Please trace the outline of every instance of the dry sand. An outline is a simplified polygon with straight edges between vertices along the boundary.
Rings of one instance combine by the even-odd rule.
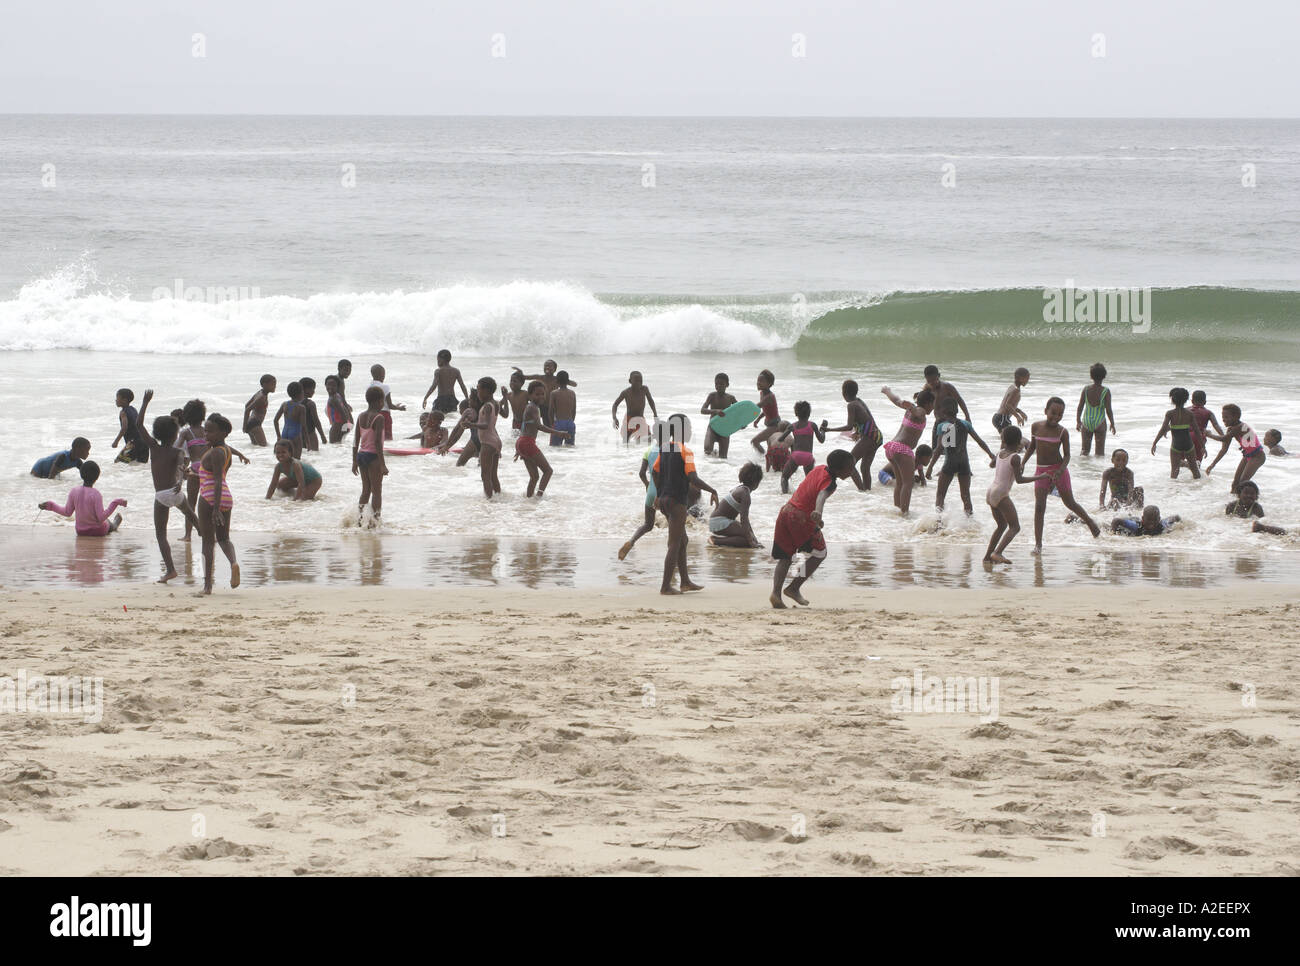
[[[242,590],[199,602],[179,588],[0,593],[7,619],[0,643],[0,671],[103,677],[104,720],[0,713],[0,872],[7,874],[1195,874],[1288,875],[1300,872],[1300,712],[1295,587],[1246,583],[1207,592],[1159,589],[870,592],[815,587],[812,610],[773,613],[760,586],[714,586],[690,598],[665,600],[650,591],[354,590]],[[976,713],[897,713],[890,681],[923,673],[999,678],[999,717],[982,725]]]

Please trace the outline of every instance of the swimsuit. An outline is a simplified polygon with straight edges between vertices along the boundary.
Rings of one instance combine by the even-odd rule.
[[[971,476],[971,468],[966,447],[968,435],[972,429],[968,421],[956,419],[951,421],[945,420],[935,424],[932,442],[933,448],[938,449],[951,431],[956,440],[951,445],[944,445],[945,461],[940,471],[941,475],[958,476]],[[941,428],[951,426],[951,430]]]
[[[875,423],[873,418],[869,415],[865,421],[859,424],[856,428],[860,439],[872,441],[875,446],[879,447],[884,439],[880,429]]]
[[[173,487],[165,490],[156,491],[155,496],[155,501],[162,506],[169,508],[174,508],[179,506],[186,501],[186,495],[184,491],[177,487]]]
[[[768,396],[769,401],[761,404],[760,408],[765,418],[764,427],[772,427],[778,425],[780,420],[777,409],[777,404],[774,396],[770,394]]]
[[[215,446],[212,450],[221,450],[224,454],[224,462],[222,474],[222,484],[220,498],[220,510],[227,511],[233,507],[233,498],[228,485],[228,473],[232,460],[229,448],[225,446]],[[198,474],[200,482],[200,498],[211,506],[216,507],[216,501],[215,484],[213,474],[200,462],[198,469]]]
[[[356,455],[358,466],[362,468],[366,468],[378,459],[375,440],[376,426],[373,419],[369,427],[359,428],[357,436],[357,451]]]
[[[796,466],[811,468],[816,463],[814,455],[810,450],[803,450],[791,449],[788,460]],[[796,427],[791,430],[793,436],[801,436],[814,437],[816,433],[811,422],[802,428]]]
[[[568,445],[572,446],[574,443],[574,436],[566,437],[557,433],[552,433],[550,439],[550,446]],[[555,420],[553,424],[553,429],[564,431],[573,434],[576,428],[573,420]]]
[[[1099,402],[1095,405],[1088,401],[1087,391],[1084,392],[1084,407],[1081,417],[1081,424],[1085,432],[1092,433],[1105,424],[1106,416],[1104,407],[1109,391],[1107,387],[1102,387]]]
[[[302,425],[300,422],[293,420],[286,412],[282,428],[281,437],[285,439],[292,440],[296,439],[301,435]]]
[[[321,474],[312,465],[300,461],[300,465],[303,473],[304,484],[310,484],[322,479]]]
[[[730,491],[721,498],[736,512],[737,517],[729,517],[721,512],[721,506],[718,507],[708,519],[708,526],[711,533],[719,533],[729,528],[733,523],[737,522],[741,509],[741,505],[734,497]]]
[[[1171,450],[1176,453],[1185,454],[1195,452],[1195,443],[1192,433],[1192,425],[1190,421],[1179,425],[1170,424],[1169,428],[1171,432]]]
[[[70,468],[80,468],[84,462],[72,456],[71,450],[66,450],[38,460],[31,468],[31,474],[43,478],[48,478]]]
[[[434,410],[446,413],[452,413],[457,411],[458,401],[454,394],[440,394],[435,397],[433,405]]]
[[[1035,491],[1051,491],[1054,487],[1058,492],[1058,496],[1062,493],[1072,493],[1072,486],[1068,468],[1063,468],[1054,480],[1051,476],[1035,478]],[[1033,436],[1034,441],[1060,445],[1065,431],[1063,430],[1056,438]],[[1039,471],[1064,466],[1061,464],[1045,464],[1040,461],[1038,465]]]
[[[495,429],[498,414],[495,402],[488,401],[479,409],[479,418],[481,422],[486,422],[487,426],[479,430],[478,442],[481,448],[493,448],[499,453],[502,448],[501,441]]]
[[[541,456],[536,440],[536,436],[520,435],[515,442],[515,451],[517,456],[527,458],[535,458]]]
[[[1256,456],[1264,456],[1264,448],[1253,430],[1245,424],[1241,424],[1242,432],[1238,440],[1241,448],[1243,459],[1250,459]]]
[[[893,459],[905,454],[915,461],[915,454],[911,446],[897,440],[885,443],[884,448],[887,457]],[[925,425],[924,415],[920,423],[912,421],[906,412],[902,419],[902,425],[914,429],[923,430]]]
[[[1009,496],[1014,480],[1012,458],[1015,454],[1009,454],[1005,456],[998,455],[994,479],[990,485],[986,494],[986,501],[990,507],[995,507]]]
[[[1012,415],[999,412],[993,415],[992,420],[992,424],[1000,433],[1004,428],[1012,423]]]

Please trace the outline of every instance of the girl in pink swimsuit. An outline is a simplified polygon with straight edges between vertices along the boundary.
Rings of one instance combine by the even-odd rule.
[[[121,514],[109,518],[117,508],[127,506],[126,499],[115,499],[105,509],[102,495],[94,486],[100,474],[99,464],[88,460],[81,466],[80,471],[83,483],[70,491],[66,505],[61,506],[51,501],[42,502],[38,508],[53,512],[65,517],[75,516],[75,528],[78,536],[105,536],[117,529],[121,522]]]
[[[1222,442],[1221,451],[1205,471],[1207,476],[1227,452],[1230,444],[1234,439],[1238,441],[1241,449],[1241,459],[1232,482],[1231,491],[1234,495],[1238,493],[1241,485],[1252,478],[1257,471],[1266,462],[1266,450],[1253,429],[1243,422],[1240,408],[1234,404],[1227,404],[1222,407],[1223,422],[1225,427],[1223,435],[1219,438]]]
[[[789,494],[789,480],[797,468],[802,467],[806,477],[816,463],[812,450],[814,438],[821,442],[825,442],[825,433],[821,428],[810,421],[811,407],[807,400],[795,403],[794,410],[796,421],[788,426],[783,435],[774,438],[776,445],[787,445],[786,440],[790,440],[790,451],[788,459],[782,470],[781,488],[783,493]]]
[[[1031,428],[1032,444],[1035,449],[1039,471],[1035,481],[1035,553],[1041,553],[1043,527],[1048,496],[1054,485],[1064,505],[1089,527],[1094,537],[1100,536],[1100,528],[1073,497],[1070,475],[1067,466],[1069,459],[1069,436],[1061,422],[1065,409],[1065,402],[1059,397],[1051,397],[1045,408],[1046,419],[1035,422]]]
[[[1026,483],[1038,479],[1023,475],[1021,458],[1022,440],[1021,430],[1015,426],[1007,426],[1003,429],[1001,448],[996,460],[994,479],[987,490],[986,501],[990,507],[996,525],[983,560],[991,564],[1012,563],[1002,554],[1020,530],[1017,511],[1010,495],[1014,483]]]
[[[498,469],[502,446],[500,438],[495,427],[499,413],[498,404],[494,398],[497,384],[494,378],[485,375],[477,384],[479,399],[486,400],[477,410],[468,409],[462,421],[464,425],[477,430],[481,476],[485,494],[488,499],[501,492]]]
[[[358,526],[364,525],[364,510],[369,503],[372,510],[372,526],[378,526],[382,507],[382,491],[383,477],[388,473],[384,453],[384,435],[385,423],[382,415],[385,393],[379,386],[369,386],[364,396],[368,407],[355,421],[352,473],[361,477],[362,489],[358,504]]]
[[[915,403],[910,403],[900,398],[886,386],[881,390],[895,405],[904,410],[901,426],[894,439],[884,444],[884,449],[894,477],[894,501],[903,516],[909,513],[911,492],[915,483],[916,454],[914,449],[922,435],[928,414],[932,411],[935,399],[933,392],[926,388],[914,396]]]

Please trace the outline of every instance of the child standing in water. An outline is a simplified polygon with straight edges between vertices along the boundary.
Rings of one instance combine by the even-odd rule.
[[[996,467],[996,457],[975,431],[969,420],[957,418],[957,400],[948,396],[940,405],[939,417],[935,424],[933,432],[933,452],[926,471],[926,478],[930,479],[940,454],[946,458],[940,471],[935,506],[942,513],[946,493],[954,477],[958,479],[961,498],[966,514],[973,515],[973,507],[970,495],[971,470],[967,449],[967,437],[974,439],[990,458],[992,467]]]
[[[550,439],[550,446],[568,445],[573,447],[576,430],[576,394],[572,388],[575,384],[571,380],[567,371],[562,370],[555,374],[556,387],[548,392],[548,398],[543,408],[549,413],[548,417],[557,431],[552,433]]]
[[[175,444],[179,434],[179,426],[171,416],[160,416],[154,421],[152,434],[142,425],[139,430],[150,449],[150,460],[155,496],[153,515],[156,537],[165,569],[164,575],[158,582],[164,584],[178,576],[174,563],[167,534],[171,508],[179,508],[189,527],[198,526],[197,516],[188,503],[182,487],[182,463],[186,456]],[[153,390],[147,390],[144,396],[145,409],[153,395]]]
[[[872,485],[872,473],[871,466],[878,448],[883,444],[883,436],[866,404],[858,397],[859,387],[855,380],[845,380],[842,385],[842,395],[847,405],[848,425],[831,429],[825,419],[822,423],[823,433],[851,431],[857,439],[851,454],[854,460],[853,480],[858,490],[869,490]]]
[[[723,497],[713,509],[708,521],[710,533],[709,543],[715,546],[760,549],[764,546],[754,534],[749,518],[752,491],[761,484],[764,474],[763,469],[753,462],[746,462],[738,472],[739,485]]]
[[[990,540],[983,560],[991,564],[1011,564],[1003,552],[1020,531],[1017,511],[1010,495],[1013,483],[1027,483],[1039,479],[1023,475],[1020,452],[1022,447],[1022,432],[1017,426],[1007,426],[1002,432],[1001,447],[995,462],[994,478],[987,491],[986,498],[995,522],[995,530]]]
[[[365,508],[369,502],[372,509],[372,525],[377,527],[382,509],[382,483],[387,471],[384,455],[384,430],[385,426],[382,411],[386,393],[378,386],[369,386],[364,397],[369,408],[357,418],[354,439],[352,473],[361,477],[362,489],[359,501],[358,526],[363,525]]]
[[[668,543],[660,592],[666,596],[704,589],[690,580],[687,568],[687,544],[686,519],[692,485],[709,494],[714,505],[718,502],[718,492],[698,477],[692,453],[685,445],[686,417],[682,414],[673,414],[666,423],[658,426],[660,450],[653,466],[658,508],[668,520]],[[679,588],[672,587],[672,575],[675,568],[679,575]]]
[[[1206,454],[1206,439],[1210,437],[1206,428],[1212,424],[1216,433],[1221,437],[1223,430],[1214,414],[1206,405],[1207,397],[1205,392],[1201,390],[1193,391],[1191,398],[1193,405],[1189,408],[1195,422],[1196,432],[1194,436],[1196,444],[1196,458],[1198,463],[1204,461]]]
[[[618,552],[618,560],[623,560],[640,538],[654,529],[657,501],[657,492],[654,479],[650,472],[651,467],[658,461],[660,451],[658,442],[661,424],[657,424],[653,429],[651,443],[643,455],[638,475],[646,489],[644,505],[644,522],[625,543]]]
[[[1059,397],[1051,397],[1045,408],[1045,419],[1034,423],[1031,428],[1032,444],[1035,448],[1039,473],[1035,479],[1035,554],[1041,553],[1043,529],[1048,496],[1054,486],[1065,506],[1088,526],[1094,538],[1100,535],[1100,528],[1074,498],[1068,466],[1069,458],[1069,446],[1068,433],[1061,424],[1065,408],[1065,402]]]
[[[510,377],[508,390],[502,389],[503,400],[502,411],[503,415],[508,412],[511,417],[511,429],[514,436],[520,435],[524,412],[530,401],[530,390],[526,388],[522,372],[517,371],[512,373]],[[543,398],[541,406],[546,407],[546,390],[543,383]],[[549,412],[542,415],[549,416]]]
[[[240,585],[240,571],[234,546],[230,539],[230,516],[233,506],[233,499],[228,482],[228,472],[232,462],[232,452],[225,441],[232,428],[231,422],[215,412],[207,418],[204,427],[208,448],[199,463],[200,495],[197,514],[204,562],[204,583],[202,595],[210,595],[213,590],[215,562],[215,545],[219,544],[230,565],[232,590]]]
[[[545,385],[539,380],[535,380],[528,387],[528,400],[522,412],[520,426],[520,433],[515,446],[515,460],[523,459],[529,475],[529,483],[525,497],[541,498],[544,494],[553,471],[549,463],[538,447],[536,440],[539,430],[553,434],[561,433],[556,428],[548,426],[543,422],[541,408],[547,399]]]
[[[139,431],[139,421],[141,416],[131,404],[134,398],[134,392],[128,388],[121,388],[117,392],[115,401],[121,411],[119,415],[120,429],[112,444],[115,450],[122,441],[127,445],[118,455],[115,462],[126,463],[143,463],[148,460],[149,449],[141,438]]]
[[[751,445],[758,454],[764,455],[763,444],[782,430],[783,424],[778,411],[777,400],[772,390],[775,380],[774,374],[769,369],[763,369],[757,377],[758,403],[761,412],[750,428],[757,427],[761,420],[764,427],[751,441]]]
[[[288,400],[283,403],[273,419],[273,423],[277,436],[277,442],[286,441],[292,446],[294,459],[300,459],[302,452],[302,439],[308,423],[307,408],[302,404],[303,392],[300,382],[291,382],[287,388]],[[280,424],[282,417],[284,421],[283,429]]]
[[[262,427],[269,402],[269,395],[275,391],[277,383],[274,375],[264,374],[259,381],[259,388],[247,402],[244,410],[243,431],[247,433],[254,446],[267,446],[267,441]]]
[[[467,409],[461,422],[477,431],[481,477],[485,495],[489,499],[502,491],[498,475],[498,467],[502,449],[502,444],[496,428],[499,411],[495,400],[496,382],[491,376],[484,376],[477,382],[477,397],[482,401],[476,414],[473,409]]]
[[[66,505],[61,506],[49,500],[38,504],[39,509],[53,512],[65,517],[75,516],[75,531],[78,536],[105,536],[118,528],[122,519],[121,514],[108,518],[119,507],[127,507],[126,499],[115,499],[105,509],[102,495],[94,486],[100,474],[98,464],[92,461],[85,461],[79,469],[82,484],[71,489]]]
[[[915,395],[915,403],[907,402],[896,395],[886,385],[880,391],[904,412],[900,428],[892,441],[886,443],[884,447],[894,479],[894,502],[903,516],[908,515],[912,490],[915,484],[917,455],[914,449],[922,434],[928,414],[932,411],[935,397],[931,390],[925,389]]]
[[[1176,479],[1182,465],[1186,464],[1190,470],[1194,479],[1199,479],[1201,475],[1196,455],[1194,418],[1189,410],[1184,408],[1189,396],[1188,391],[1180,386],[1170,390],[1169,396],[1175,408],[1167,411],[1159,431],[1152,444],[1151,453],[1155,456],[1157,444],[1168,433],[1172,433],[1170,447],[1171,479]]]
[[[384,440],[393,440],[393,427],[392,410],[405,411],[406,407],[404,404],[397,404],[391,398],[391,389],[385,381],[386,371],[382,365],[376,364],[371,367],[372,381],[369,387],[377,387],[382,390],[384,400],[382,412],[382,418],[384,422]]]
[[[340,391],[340,380],[338,376],[330,375],[325,378],[325,387],[327,398],[326,413],[330,426],[328,440],[331,444],[341,443],[343,435],[347,432],[351,421],[351,412]]]
[[[1206,470],[1207,476],[1226,453],[1232,441],[1238,440],[1241,450],[1241,459],[1231,484],[1231,492],[1236,495],[1241,484],[1250,479],[1266,461],[1266,451],[1260,440],[1252,429],[1242,421],[1240,408],[1234,404],[1228,404],[1222,407],[1222,412],[1225,429],[1220,437],[1210,437],[1222,441],[1221,451]]]
[[[299,381],[302,391],[302,404],[306,411],[306,422],[304,426],[303,445],[307,450],[315,452],[319,451],[319,444],[325,442],[327,438],[324,428],[319,417],[319,413],[313,398],[316,387],[316,381],[310,377],[303,377]]]
[[[1024,367],[1020,367],[1015,370],[1012,384],[1006,391],[997,411],[992,418],[993,426],[1000,432],[1012,423],[1013,417],[1017,424],[1023,425],[1027,419],[1026,415],[1019,407],[1022,389],[1028,382],[1030,378],[1030,371]]]
[[[322,486],[323,479],[320,473],[312,466],[294,455],[292,444],[288,440],[281,439],[275,444],[274,451],[276,462],[271,481],[266,494],[266,499],[271,499],[277,489],[292,496],[294,501],[312,501]]]
[[[729,376],[725,373],[715,374],[714,391],[708,395],[700,411],[702,415],[710,417],[710,425],[713,417],[724,415],[727,408],[737,402],[736,398],[727,392],[729,385]],[[704,451],[706,455],[712,456],[716,445],[719,457],[726,459],[729,447],[729,437],[717,436],[709,424],[705,435]]]
[[[814,437],[820,442],[825,442],[825,431],[810,421],[811,407],[807,401],[799,401],[793,406],[797,421],[788,425],[781,437],[775,438],[775,445],[785,445],[788,439],[790,450],[789,457],[782,470],[781,491],[784,495],[789,493],[789,480],[796,468],[802,467],[806,477],[815,464],[815,457],[812,450]]]
[[[1102,384],[1107,374],[1106,367],[1098,361],[1089,368],[1093,384],[1082,389],[1076,413],[1076,429],[1082,433],[1082,454],[1087,455],[1095,438],[1095,453],[1099,456],[1103,455],[1108,421],[1111,433],[1116,432],[1111,405],[1110,390]]]
[[[657,420],[657,408],[650,391],[644,384],[642,374],[638,371],[632,371],[629,375],[629,386],[621,392],[612,405],[611,411],[614,428],[620,431],[620,440],[625,443],[649,438],[649,426],[644,417],[645,406],[649,405],[653,415]],[[618,416],[618,406],[625,403],[625,413],[621,428]]]
[[[79,469],[88,457],[91,449],[90,441],[83,437],[75,437],[69,450],[52,454],[37,461],[31,468],[30,475],[45,479],[56,479],[63,470],[74,468]]]
[[[422,401],[421,408],[428,404],[429,396],[434,395],[433,410],[446,414],[457,412],[458,402],[456,392],[457,386],[463,395],[469,395],[459,368],[451,366],[452,353],[447,349],[442,349],[437,354],[437,367],[430,387]]]
[[[837,481],[850,477],[853,469],[853,459],[849,451],[838,449],[830,453],[824,466],[819,466],[806,476],[792,497],[780,510],[776,521],[772,552],[776,565],[769,602],[773,608],[785,609],[783,595],[804,606],[809,603],[800,593],[801,587],[813,575],[828,554],[822,531],[824,502],[837,490]],[[794,555],[801,552],[807,555],[796,577],[783,589]]]

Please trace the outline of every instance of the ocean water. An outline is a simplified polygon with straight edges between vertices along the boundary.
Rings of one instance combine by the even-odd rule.
[[[115,388],[156,389],[155,415],[197,396],[236,420],[263,371],[286,383],[305,374],[322,381],[341,355],[354,360],[353,396],[368,365],[382,361],[399,402],[398,435],[411,433],[440,348],[451,348],[468,381],[557,358],[579,383],[578,447],[558,453],[546,501],[525,501],[522,464],[502,462],[503,500],[484,501],[475,469],[435,457],[391,458],[383,532],[441,537],[624,538],[641,519],[640,452],[618,444],[608,410],[632,368],[643,371],[661,412],[697,413],[717,371],[728,372],[736,396],[752,398],[757,371],[772,368],[783,415],[804,398],[817,418],[843,423],[840,381],[852,377],[888,435],[899,418],[878,387],[915,392],[930,361],[964,393],[981,434],[1017,365],[1032,369],[1022,408],[1036,416],[1050,395],[1062,395],[1071,414],[1092,361],[1108,365],[1119,435],[1150,501],[1188,521],[1158,545],[1190,553],[1294,553],[1297,539],[1260,537],[1222,516],[1237,447],[1205,481],[1168,480],[1167,441],[1149,454],[1172,385],[1207,390],[1212,408],[1235,401],[1258,432],[1274,427],[1300,452],[1295,396],[1300,364],[1300,121],[1225,121],[30,117],[0,117],[0,346],[10,468],[0,474],[0,522],[10,536],[71,525],[34,510],[72,485],[29,478],[30,463],[82,434],[92,439],[106,497],[128,497],[127,529],[151,528],[149,471],[111,465]],[[839,491],[827,511],[827,539],[860,545],[983,544],[992,526],[982,497],[990,476],[973,445],[975,518],[966,519],[953,492],[942,518],[932,511],[933,490],[917,490],[910,519],[898,518],[887,490]],[[235,529],[325,535],[344,529],[358,491],[344,447],[329,448],[314,461],[326,477],[321,501],[307,506],[263,499],[272,461],[264,450],[233,472]],[[1140,317],[1046,319],[1044,292],[1069,286],[1132,290]],[[1271,523],[1298,526],[1299,462],[1271,458],[1257,476]],[[749,447],[741,433],[727,461],[703,459],[700,474],[719,488],[732,484]],[[1082,503],[1092,507],[1105,461],[1076,455],[1071,470]],[[1050,503],[1047,545],[1083,548],[1093,542]],[[774,475],[756,493],[754,526],[765,539],[782,501]],[[1030,524],[1032,490],[1017,488],[1022,524]],[[1104,536],[1099,545],[1117,552],[1125,540]]]

